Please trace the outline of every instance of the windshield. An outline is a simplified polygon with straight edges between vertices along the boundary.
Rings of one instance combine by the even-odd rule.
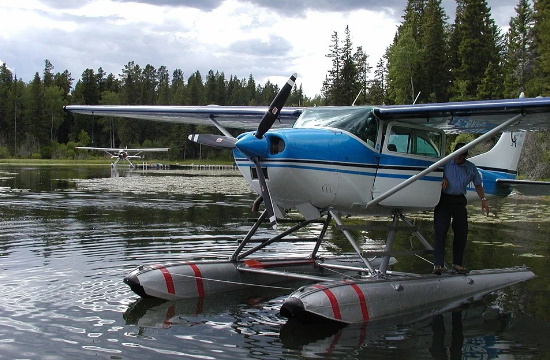
[[[376,142],[376,138],[378,131],[378,122],[371,111],[373,107],[318,107],[306,109],[298,119],[294,125],[295,128],[311,128],[320,127],[335,128],[343,130],[353,134],[360,138],[368,144],[373,147]]]

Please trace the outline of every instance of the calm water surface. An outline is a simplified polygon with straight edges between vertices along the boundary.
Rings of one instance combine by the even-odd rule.
[[[492,206],[494,211],[489,217],[477,215],[477,208],[471,208],[471,228],[465,263],[473,269],[527,265],[537,274],[537,278],[493,294],[460,310],[411,324],[395,323],[372,323],[338,329],[288,322],[277,313],[290,289],[276,289],[259,293],[237,293],[201,300],[160,302],[141,300],[121,281],[126,274],[140,264],[190,258],[226,258],[249,228],[246,219],[257,216],[248,210],[255,197],[237,172],[228,171],[128,171],[123,165],[114,173],[107,167],[32,167],[0,165],[0,359],[302,359],[309,358],[344,359],[550,359],[550,201],[513,196]],[[432,266],[420,258],[399,259],[396,270],[429,272]],[[330,233],[325,252],[350,251],[339,233]],[[295,242],[277,245],[277,251],[284,253],[309,252],[311,244]],[[431,236],[431,214],[415,215],[414,222],[427,237]],[[379,246],[386,235],[383,231],[372,231],[361,245],[365,247]],[[397,246],[406,250],[414,240],[407,234],[398,234]],[[266,237],[273,230],[264,229]]]

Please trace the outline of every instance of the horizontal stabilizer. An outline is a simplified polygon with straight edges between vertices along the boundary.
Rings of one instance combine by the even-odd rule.
[[[546,181],[517,180],[509,179],[496,179],[497,184],[504,186],[509,186],[513,188],[523,195],[530,196],[550,196],[550,182]]]
[[[189,134],[188,139],[194,142],[201,144],[215,147],[230,148],[234,148],[237,140],[236,138],[224,136],[208,134]]]

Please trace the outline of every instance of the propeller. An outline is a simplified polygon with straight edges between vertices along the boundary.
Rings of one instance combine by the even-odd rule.
[[[197,143],[214,147],[231,148],[235,148],[235,145],[238,139],[231,137],[214,135],[210,134],[190,134],[188,137],[189,140]]]
[[[210,146],[228,148],[236,148],[248,157],[254,164],[260,186],[260,194],[263,199],[271,226],[276,227],[276,218],[273,204],[261,165],[260,161],[262,156],[266,154],[268,147],[266,140],[258,142],[263,139],[265,134],[273,125],[275,121],[280,115],[281,110],[288,98],[297,78],[297,74],[295,72],[288,80],[273,100],[268,109],[262,118],[254,135],[248,135],[238,139],[228,136],[222,136],[207,134],[192,134],[188,136],[189,140],[202,144]]]
[[[255,138],[261,139],[265,133],[269,130],[279,116],[281,110],[289,96],[291,91],[294,86],[297,76],[295,72],[288,80],[273,100],[269,107],[267,111],[264,115],[261,121],[255,134]]]

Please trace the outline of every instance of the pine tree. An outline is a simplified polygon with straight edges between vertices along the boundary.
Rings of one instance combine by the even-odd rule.
[[[447,17],[441,5],[441,0],[409,0],[405,9],[404,19],[398,29],[395,39],[386,52],[388,72],[387,90],[388,100],[394,103],[402,103],[444,101],[448,99],[448,86],[449,82],[447,34],[445,24]]]
[[[387,80],[388,86],[388,98],[391,103],[402,104],[409,104],[414,102],[418,90],[417,86],[420,78],[420,73],[418,69],[421,57],[421,50],[418,43],[414,38],[414,29],[412,25],[404,23],[400,27],[395,42],[389,47],[386,55],[388,60],[387,66],[388,70]]]
[[[140,81],[142,72],[141,67],[133,61],[131,61],[126,65],[124,67],[123,72],[120,76],[122,83],[122,99],[124,104],[131,105],[139,105],[142,98],[142,85]]]
[[[73,95],[78,103],[89,105],[95,105],[99,104],[100,100],[100,85],[96,76],[93,69],[87,68],[82,74],[81,79],[77,83],[74,90]]]
[[[372,69],[368,62],[368,55],[364,52],[362,47],[358,46],[353,56],[353,61],[357,70],[357,74],[356,77],[352,83],[354,87],[353,96],[353,103],[358,104],[362,104],[366,103],[366,95],[368,87],[370,82],[369,75]]]
[[[179,69],[174,70],[172,75],[171,90],[171,100],[170,104],[175,105],[183,105],[187,103],[185,97],[186,93],[186,89],[184,75],[183,70]]]
[[[15,134],[16,99],[14,90],[16,85],[16,80],[11,70],[7,66],[4,62],[0,67],[0,153],[6,156],[13,153],[13,146]]]
[[[448,101],[448,89],[450,81],[449,68],[447,32],[445,26],[447,18],[446,14],[441,6],[441,0],[428,0],[425,9],[420,26],[422,35],[421,40],[421,65],[423,77],[422,87],[418,91],[422,91],[419,102],[444,102]]]
[[[327,104],[336,105],[337,101],[336,97],[340,88],[340,80],[341,76],[342,60],[341,54],[339,37],[336,31],[331,35],[331,44],[329,48],[329,53],[325,56],[331,59],[332,66],[325,78],[321,92],[324,97]]]
[[[381,105],[386,103],[386,67],[383,59],[380,59],[378,63],[374,72],[374,76],[370,84],[366,97],[366,103],[371,104]]]
[[[140,104],[147,105],[155,105],[157,101],[157,91],[158,83],[157,72],[156,68],[149,64],[147,64],[141,73],[139,82],[141,86],[141,97]]]
[[[485,0],[464,0],[460,5],[464,7],[457,10],[457,16],[454,31],[458,32],[454,39],[460,39],[456,50],[456,60],[454,72],[454,77],[452,86],[453,100],[472,100],[477,98],[477,93],[478,87],[484,78],[489,64],[500,67],[502,62],[501,55],[501,41],[500,30],[490,15],[490,10]]]
[[[491,62],[487,67],[483,78],[479,85],[478,85],[476,98],[480,100],[486,100],[499,99],[503,97],[503,89],[504,77],[501,70],[500,66],[496,65]]]
[[[44,87],[48,87],[53,85],[54,78],[53,71],[54,67],[51,62],[47,59],[45,61],[45,65],[43,73],[43,78],[42,82]]]
[[[248,99],[247,105],[255,105],[257,104],[256,95],[256,83],[251,73],[246,84],[246,95]]]
[[[359,74],[358,65],[353,56],[353,46],[348,25],[345,29],[345,37],[342,49],[342,68],[340,76],[339,87],[336,97],[336,105],[352,105],[353,102],[357,94],[361,89],[361,85],[359,78]],[[361,62],[363,59],[363,55],[359,55]]]
[[[522,92],[527,92],[527,82],[531,81],[533,77],[534,63],[535,59],[534,48],[533,28],[534,24],[533,11],[529,0],[519,0],[518,4],[515,9],[517,15],[511,19],[509,23],[510,27],[506,37],[506,46],[504,70],[505,78],[505,97],[517,97]]]
[[[26,89],[25,96],[24,120],[21,124],[26,136],[26,143],[21,150],[28,156],[40,151],[40,146],[48,143],[50,131],[49,122],[45,115],[44,85],[37,71],[32,81]]]
[[[327,74],[321,91],[325,99],[326,105],[351,105],[359,92],[365,85],[366,81],[365,77],[370,70],[367,60],[367,56],[359,46],[354,54],[350,30],[348,25],[345,30],[345,39],[341,45],[339,41],[338,33],[334,32],[331,38],[332,42],[329,52],[326,56],[332,59],[332,67]]]
[[[206,105],[205,92],[204,86],[200,72],[197,71],[191,75],[188,80],[188,85],[189,105]]]
[[[536,60],[534,69],[535,75],[533,80],[530,84],[530,91],[535,95],[539,95],[546,96],[550,95],[550,0],[536,0],[534,6],[535,11],[534,14],[535,23],[533,28],[533,32],[535,41]]]
[[[160,105],[170,105],[170,81],[169,74],[168,70],[166,66],[161,66],[157,72],[157,81],[158,85],[157,104]]]

